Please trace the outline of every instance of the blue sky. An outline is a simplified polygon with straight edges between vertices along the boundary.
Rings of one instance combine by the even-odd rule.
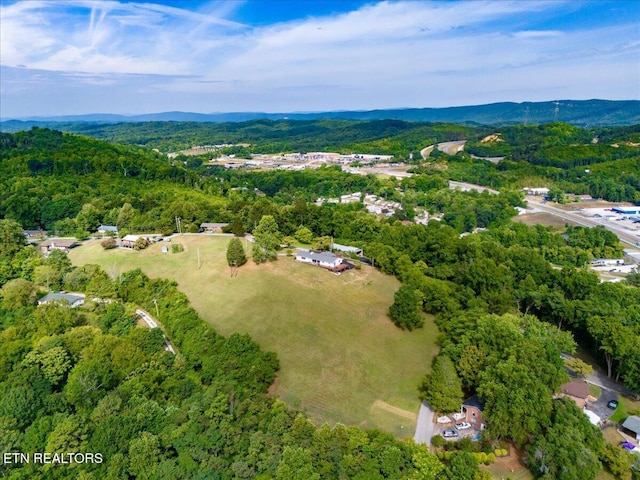
[[[316,0],[150,1],[50,0],[0,1],[0,115],[1,119],[91,113],[139,114],[167,111],[219,112],[242,111],[288,112],[472,105],[503,101],[541,101],[561,99],[640,99],[640,1],[521,0],[423,1],[326,1]]]

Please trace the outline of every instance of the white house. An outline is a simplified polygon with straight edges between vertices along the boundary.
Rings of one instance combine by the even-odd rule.
[[[296,261],[298,261],[314,265],[326,268],[337,268],[342,262],[342,258],[338,257],[331,253],[327,252],[318,252],[301,249],[296,254]]]

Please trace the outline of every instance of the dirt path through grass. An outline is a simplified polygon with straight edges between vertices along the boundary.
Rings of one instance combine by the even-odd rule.
[[[417,419],[417,414],[413,413],[394,406],[380,400],[376,400],[371,408],[379,408],[394,414],[408,419],[415,420]]]

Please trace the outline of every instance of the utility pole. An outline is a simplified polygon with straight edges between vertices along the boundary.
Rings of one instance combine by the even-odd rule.
[[[177,216],[175,217],[176,225],[177,229],[179,234],[181,235],[181,217],[177,217]]]
[[[157,316],[155,317],[158,318],[159,316],[159,312],[157,299],[155,298],[154,297],[153,301],[155,305],[156,311]]]

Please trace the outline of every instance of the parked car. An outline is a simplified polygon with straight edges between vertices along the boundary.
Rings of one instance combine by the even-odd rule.
[[[443,433],[443,437],[446,438],[456,437],[458,436],[458,432],[454,430],[445,430]]]
[[[618,406],[619,402],[616,400],[610,400],[607,405],[607,407],[613,410],[616,410]]]
[[[466,422],[461,422],[463,423],[459,423],[455,424],[455,428],[458,430],[462,430],[471,428],[471,424]]]

